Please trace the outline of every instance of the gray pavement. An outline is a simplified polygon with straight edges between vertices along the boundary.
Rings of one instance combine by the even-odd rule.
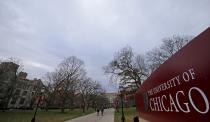
[[[104,109],[104,113],[103,117],[100,113],[98,117],[96,112],[91,114],[89,114],[85,116],[80,117],[70,120],[64,122],[114,122],[114,109]]]

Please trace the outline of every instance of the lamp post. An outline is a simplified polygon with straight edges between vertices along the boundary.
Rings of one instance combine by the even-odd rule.
[[[123,107],[124,107],[123,104],[124,100],[123,102],[123,87],[122,86],[118,87],[120,88],[121,98],[121,106],[122,114],[121,121],[124,122],[125,122],[125,119]]]
[[[42,88],[38,99],[38,103],[37,103],[34,115],[31,121],[31,122],[35,122],[35,119],[38,107],[41,100],[42,94],[44,92],[44,88],[43,90]]]

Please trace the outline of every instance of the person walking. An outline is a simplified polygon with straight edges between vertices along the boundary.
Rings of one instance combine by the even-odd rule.
[[[99,111],[100,111],[98,106],[97,109],[97,116],[99,116]]]
[[[101,108],[101,114],[103,117],[104,110],[103,105]]]

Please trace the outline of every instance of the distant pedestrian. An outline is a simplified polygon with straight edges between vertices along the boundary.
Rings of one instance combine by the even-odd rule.
[[[97,116],[99,116],[99,111],[100,111],[98,107],[97,108]]]
[[[103,105],[101,108],[101,114],[103,117],[104,110]]]
[[[119,112],[119,107],[117,106],[116,105],[115,109],[118,114]]]

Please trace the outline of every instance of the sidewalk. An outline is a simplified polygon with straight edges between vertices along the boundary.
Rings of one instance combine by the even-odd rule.
[[[80,117],[70,120],[64,122],[114,122],[114,109],[104,109],[104,114],[105,115],[101,116],[101,113],[98,117],[96,112],[91,114],[89,114],[85,116]]]

